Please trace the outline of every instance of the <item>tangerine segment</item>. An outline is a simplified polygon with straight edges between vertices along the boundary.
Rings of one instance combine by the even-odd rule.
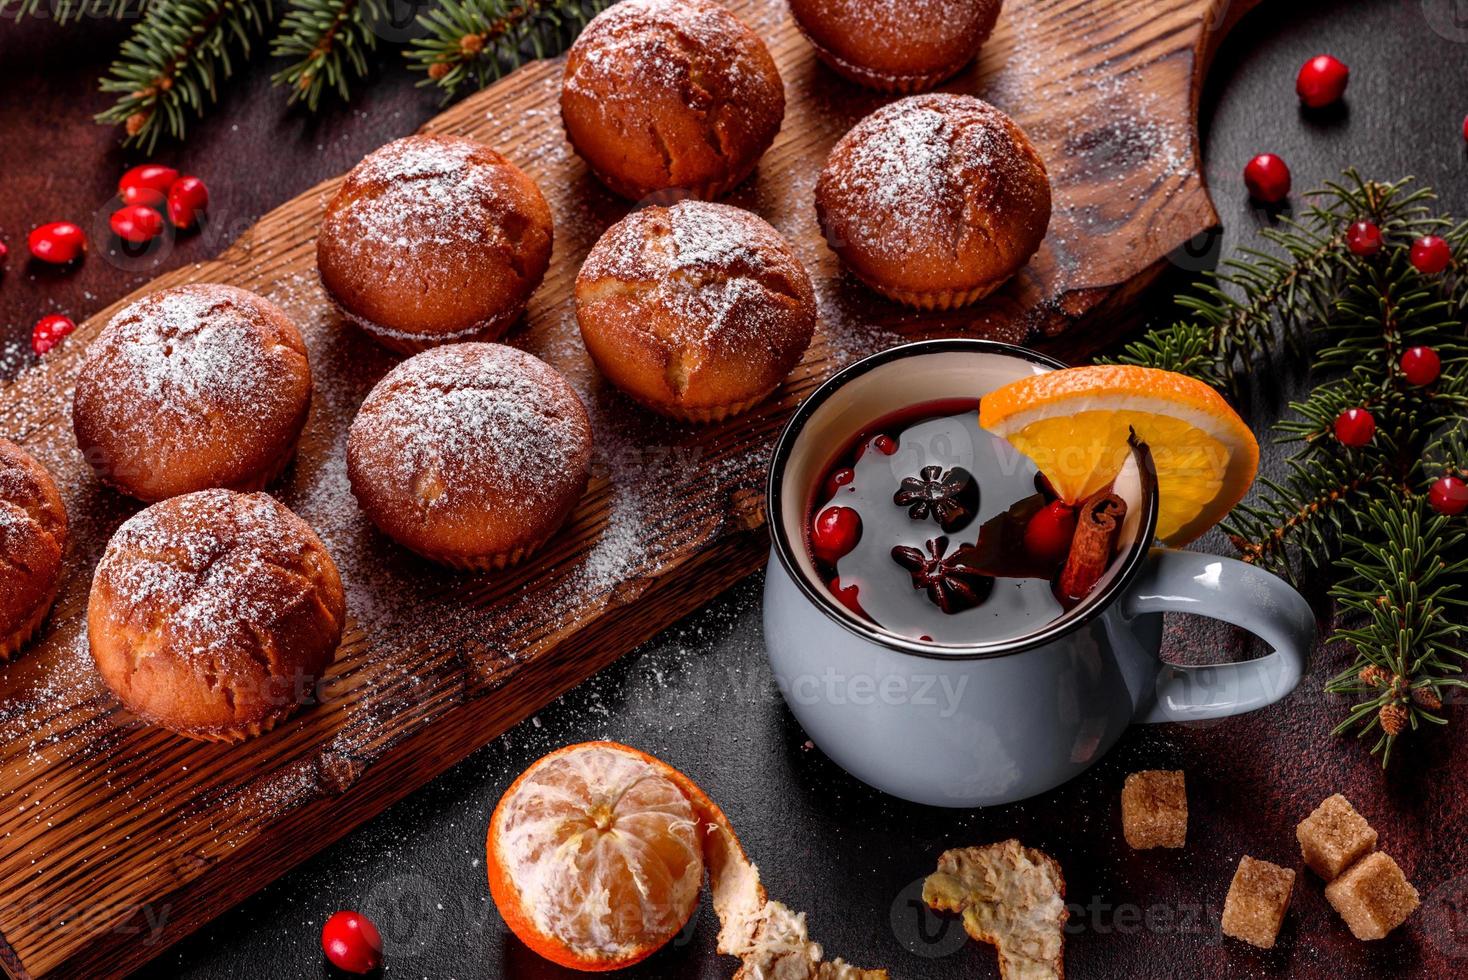
[[[1193,540],[1226,515],[1244,497],[1257,471],[1259,450],[1253,432],[1220,395],[1208,385],[1179,373],[1133,366],[1101,365],[1061,370],[1023,378],[981,398],[980,425],[1009,442],[1033,461],[1062,499],[1076,504],[1107,486],[1120,471],[1130,452],[1128,437],[1131,432],[1148,445],[1156,471],[1159,497],[1158,537],[1174,546]]]
[[[560,966],[587,971],[617,970],[646,958],[677,935],[698,905],[704,865],[697,813],[667,765],[617,743],[597,742],[568,746],[537,761],[510,786],[493,813],[488,833],[487,856],[490,891],[508,926],[529,948]]]

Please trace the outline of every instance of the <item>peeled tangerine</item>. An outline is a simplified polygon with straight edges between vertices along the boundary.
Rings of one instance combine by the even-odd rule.
[[[591,742],[565,747],[538,760],[511,785],[494,811],[488,832],[487,859],[491,895],[508,926],[526,946],[559,965],[585,971],[608,971],[632,965],[666,945],[684,926],[699,902],[703,873],[707,871],[720,924],[718,950],[743,960],[734,980],[886,980],[887,972],[859,970],[838,960],[824,962],[821,946],[809,939],[803,915],[767,898],[756,866],[749,861],[723,812],[683,773],[637,750],[612,742]]]

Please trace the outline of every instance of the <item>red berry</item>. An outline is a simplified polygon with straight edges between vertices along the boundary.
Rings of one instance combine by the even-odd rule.
[[[39,357],[53,348],[65,337],[76,329],[75,323],[68,317],[58,314],[52,314],[40,318],[33,327],[32,336],[32,348]]]
[[[1407,381],[1415,386],[1424,386],[1432,384],[1439,378],[1441,371],[1440,357],[1432,348],[1418,346],[1407,349],[1400,358],[1400,366]]]
[[[1343,96],[1348,83],[1349,69],[1344,63],[1330,55],[1317,55],[1304,63],[1297,76],[1296,91],[1302,103],[1311,108],[1322,108],[1335,102]]]
[[[1288,195],[1291,185],[1291,175],[1288,167],[1279,156],[1269,153],[1264,153],[1253,158],[1245,167],[1244,178],[1250,196],[1259,201],[1268,204],[1276,204],[1282,202]]]
[[[1463,134],[1465,141],[1468,141],[1468,116],[1465,116],[1463,124]]]
[[[1452,257],[1451,249],[1445,239],[1435,235],[1427,235],[1419,238],[1412,244],[1410,251],[1410,260],[1413,266],[1424,275],[1434,275],[1443,271],[1450,264]]]
[[[842,488],[850,485],[854,479],[854,470],[847,467],[835,469],[827,478],[824,485],[825,499],[829,500],[837,494]]]
[[[134,195],[141,195],[148,191],[156,192],[160,201],[179,176],[178,171],[171,167],[150,163],[145,163],[131,168],[125,172],[119,180],[118,187],[119,193],[127,203],[146,203],[142,201],[134,202],[128,201],[127,196],[130,190]]]
[[[1351,224],[1346,231],[1346,243],[1349,250],[1354,255],[1364,257],[1372,256],[1379,252],[1383,244],[1382,234],[1378,226],[1368,221],[1359,221]]]
[[[197,221],[200,213],[207,208],[209,197],[206,185],[200,178],[193,176],[182,176],[169,189],[167,195],[167,211],[170,221],[177,227],[181,229],[192,227]]]
[[[120,194],[123,204],[131,206],[144,206],[160,210],[166,203],[166,194],[154,188],[138,185],[123,188]]]
[[[829,563],[833,563],[853,549],[860,537],[862,526],[859,514],[852,508],[841,506],[828,506],[816,516],[812,530],[812,549],[816,557]]]
[[[844,606],[859,616],[866,617],[866,614],[859,601],[859,584],[854,584],[843,587],[838,576],[829,582],[828,587],[836,599]]]
[[[114,233],[124,240],[136,244],[146,243],[157,237],[163,229],[163,220],[161,214],[152,208],[141,206],[128,206],[115,211],[110,218],[109,224]]]
[[[8,246],[2,241],[0,241],[0,262],[3,262],[8,254]]]
[[[67,264],[77,259],[85,249],[86,242],[85,235],[80,227],[70,222],[59,221],[41,225],[30,232],[28,238],[28,249],[37,260],[54,264]]]
[[[1077,520],[1075,509],[1062,501],[1056,500],[1044,506],[1031,517],[1025,528],[1024,543],[1027,554],[1038,563],[1044,565],[1058,565],[1068,554],[1075,531]]]
[[[898,446],[897,442],[891,436],[884,434],[879,434],[873,441],[877,449],[885,455],[891,456],[897,452]]]
[[[1433,509],[1442,515],[1455,516],[1468,511],[1468,483],[1454,476],[1443,476],[1434,482],[1429,489],[1429,502]]]
[[[338,911],[327,920],[322,931],[322,946],[327,959],[338,968],[351,973],[366,974],[380,967],[382,963],[382,942],[380,934],[369,918],[352,911]]]
[[[1375,429],[1375,420],[1371,413],[1363,408],[1353,408],[1342,412],[1335,420],[1334,431],[1337,438],[1343,445],[1350,447],[1362,447],[1372,440]]]

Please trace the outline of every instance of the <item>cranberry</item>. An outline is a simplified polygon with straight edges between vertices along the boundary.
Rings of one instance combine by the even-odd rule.
[[[1375,419],[1366,408],[1353,408],[1342,412],[1334,421],[1334,431],[1337,439],[1344,445],[1350,447],[1361,447],[1370,442],[1375,432]]]
[[[1415,386],[1425,386],[1436,382],[1441,373],[1441,361],[1439,355],[1430,347],[1418,346],[1407,349],[1400,358],[1400,366],[1407,381]]]
[[[367,917],[352,911],[338,911],[327,920],[322,931],[322,948],[328,960],[339,969],[352,973],[365,974],[379,968],[382,963],[382,940],[377,928]]]
[[[144,200],[132,201],[128,199],[130,193],[137,197],[146,197],[151,193],[156,195],[157,202],[161,204],[169,189],[179,177],[178,171],[172,167],[151,163],[145,163],[133,167],[126,171],[119,180],[118,191],[125,203],[150,203]]]
[[[859,584],[852,584],[844,587],[838,577],[832,579],[828,584],[830,591],[840,603],[853,613],[864,618],[868,617],[859,600]]]
[[[1468,511],[1468,483],[1454,476],[1443,476],[1434,482],[1429,489],[1429,502],[1433,509],[1442,515],[1455,516]]]
[[[1445,239],[1435,235],[1427,235],[1419,238],[1411,245],[1410,260],[1413,266],[1424,275],[1434,275],[1443,271],[1450,264],[1452,257],[1451,249]]]
[[[841,506],[828,506],[815,517],[812,530],[812,550],[818,558],[832,564],[853,549],[860,537],[862,526],[859,514],[852,508]]]
[[[1302,103],[1310,108],[1322,108],[1339,100],[1344,94],[1349,78],[1349,68],[1338,59],[1330,55],[1317,55],[1304,63],[1297,76],[1296,91]]]
[[[157,209],[162,209],[166,201],[166,194],[153,188],[138,185],[126,187],[121,190],[120,195],[123,204],[129,206],[142,206]]]
[[[825,499],[829,500],[837,494],[842,488],[850,485],[854,479],[854,470],[848,467],[841,467],[830,473],[824,484]]]
[[[53,348],[65,337],[76,329],[76,324],[68,317],[56,313],[41,317],[32,328],[32,347],[37,356],[43,355]]]
[[[876,448],[885,455],[892,456],[898,451],[898,443],[891,437],[885,434],[879,434],[873,441]]]
[[[139,205],[122,207],[113,213],[109,222],[111,228],[118,237],[130,243],[139,244],[149,242],[158,236],[163,228],[162,214],[152,208]]]
[[[0,263],[3,263],[8,254],[8,246],[2,241],[0,241]]]
[[[1033,560],[1042,565],[1059,565],[1069,552],[1077,521],[1075,509],[1062,501],[1055,500],[1038,510],[1027,523],[1024,534],[1024,543],[1026,551]]]
[[[1346,243],[1350,252],[1356,256],[1367,257],[1374,255],[1381,250],[1383,243],[1382,235],[1378,226],[1368,221],[1358,221],[1349,226],[1346,233]]]
[[[1246,166],[1244,172],[1244,180],[1250,196],[1265,204],[1277,204],[1285,200],[1289,193],[1291,185],[1291,175],[1288,167],[1280,157],[1270,153],[1264,153],[1253,158]]]
[[[40,261],[55,264],[67,264],[79,258],[85,249],[86,242],[85,235],[80,227],[71,222],[60,221],[44,224],[32,230],[28,237],[28,247],[33,256]]]
[[[207,187],[200,178],[193,176],[182,176],[174,183],[167,192],[167,211],[170,221],[180,229],[190,228],[197,223],[200,213],[207,209],[209,198]]]

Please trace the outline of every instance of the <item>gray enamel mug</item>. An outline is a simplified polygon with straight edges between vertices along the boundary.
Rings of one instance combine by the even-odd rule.
[[[852,775],[886,793],[925,805],[967,807],[1007,803],[1043,793],[1074,777],[1102,757],[1132,722],[1191,721],[1225,717],[1262,708],[1286,696],[1303,676],[1315,634],[1315,618],[1303,597],[1277,576],[1230,558],[1152,547],[1158,511],[1146,447],[1138,447],[1116,480],[1115,490],[1129,504],[1116,560],[1084,602],[1027,634],[1000,640],[939,644],[896,635],[846,609],[822,581],[806,547],[805,524],[814,489],[837,454],[871,423],[920,401],[975,398],[1018,378],[1064,366],[1038,353],[995,342],[956,339],[919,342],[890,349],[849,366],[824,383],[800,406],[776,443],[766,491],[772,547],[763,600],[765,642],[777,685],[811,741]],[[1236,625],[1260,637],[1273,651],[1256,660],[1207,666],[1177,667],[1159,659],[1162,612],[1190,612]]]

